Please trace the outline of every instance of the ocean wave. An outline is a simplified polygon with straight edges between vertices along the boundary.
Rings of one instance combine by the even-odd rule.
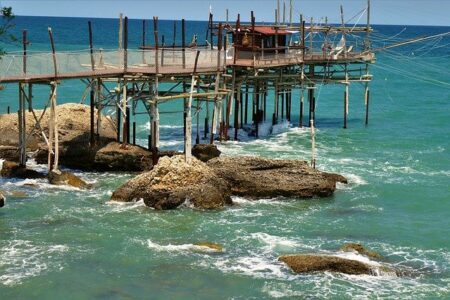
[[[25,240],[12,240],[1,246],[0,251],[0,266],[3,270],[3,274],[0,277],[0,284],[11,286],[21,284],[27,278],[37,276],[49,270],[60,270],[63,268],[62,257],[63,254],[69,251],[69,247],[65,245],[35,245],[33,242]]]

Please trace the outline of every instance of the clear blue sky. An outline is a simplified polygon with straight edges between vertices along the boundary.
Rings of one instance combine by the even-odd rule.
[[[0,0],[2,6],[12,6],[17,15],[50,16],[95,17],[117,17],[121,11],[129,17],[139,19],[144,18],[148,19],[155,15],[162,19],[179,19],[184,18],[190,20],[206,20],[210,4],[216,19],[225,19],[225,9],[229,8],[230,18],[234,20],[239,11],[243,19],[248,21],[251,9],[255,11],[257,21],[272,21],[274,17],[274,10],[276,6],[276,0],[8,0]],[[439,25],[450,26],[450,0],[372,0],[372,24],[433,25]],[[298,19],[300,12],[308,18],[320,19],[325,16],[329,17],[330,22],[340,22],[339,7],[342,3],[344,7],[345,20],[349,19],[366,7],[367,0],[294,0],[294,19]],[[287,8],[290,0],[285,0]],[[284,0],[280,0],[282,8]],[[366,22],[362,17],[361,22]]]

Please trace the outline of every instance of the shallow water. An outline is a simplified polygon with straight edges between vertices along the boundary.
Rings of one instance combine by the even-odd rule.
[[[448,86],[405,78],[379,67],[373,66],[374,81],[371,85],[371,105],[370,126],[364,127],[364,108],[362,87],[355,85],[351,88],[349,130],[342,129],[342,87],[324,86],[320,91],[317,101],[317,131],[318,169],[344,174],[350,181],[348,185],[339,185],[334,196],[324,199],[299,200],[295,199],[264,199],[257,202],[235,197],[235,206],[216,211],[202,211],[185,207],[172,211],[161,212],[145,207],[143,203],[117,204],[108,202],[112,191],[129,178],[132,174],[78,172],[81,177],[94,184],[93,189],[83,190],[50,186],[43,180],[0,180],[3,192],[20,191],[26,194],[9,197],[6,206],[0,210],[0,293],[4,299],[44,298],[49,299],[74,298],[117,299],[140,298],[176,299],[253,298],[345,298],[387,297],[392,298],[445,298],[450,296],[449,212],[450,208],[450,91]],[[384,256],[382,263],[407,271],[407,276],[399,277],[387,274],[380,276],[351,276],[331,273],[296,275],[276,259],[281,255],[293,253],[320,253],[345,255],[338,250],[345,242],[359,242]],[[239,143],[231,142],[218,144],[225,155],[259,155],[267,157],[310,159],[310,145],[309,128],[297,129],[298,114],[293,113],[293,126],[286,132],[258,140],[248,138]],[[421,60],[420,45],[402,50],[401,60],[385,53],[378,57],[380,67],[392,65],[411,74],[427,74],[427,78],[448,82],[450,65],[448,47],[437,48]],[[179,115],[165,115],[161,133],[163,147],[169,149],[182,148],[183,131]],[[68,82],[61,86],[61,98],[74,101],[82,93],[78,82]],[[10,105],[14,110],[16,86],[9,86],[0,95],[1,108]],[[193,245],[202,240],[222,244],[225,249],[222,254]],[[66,22],[62,19],[18,18],[23,24]],[[146,119],[138,119],[139,143],[146,144]],[[68,40],[59,47],[81,46],[81,37],[61,35]],[[394,35],[403,28],[382,26],[377,29],[387,35]],[[449,31],[448,28],[420,27],[420,31],[427,33]],[[43,101],[46,90],[37,93],[36,104]],[[405,32],[406,37],[419,32],[416,27]],[[189,23],[192,31],[199,27],[199,23]],[[46,168],[30,162],[33,168]],[[100,31],[102,20],[95,20]],[[353,253],[352,258],[365,259]],[[84,23],[84,19],[70,21]]]

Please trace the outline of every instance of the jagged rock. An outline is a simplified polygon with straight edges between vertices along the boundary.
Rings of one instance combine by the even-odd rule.
[[[197,159],[193,158],[191,164],[186,163],[183,156],[174,156],[172,157],[162,157],[154,168],[149,172],[145,172],[130,180],[117,189],[112,195],[111,200],[128,202],[134,200],[143,199],[146,205],[158,209],[172,209],[177,207],[187,201],[197,208],[210,209],[219,208],[231,203],[229,184],[224,180],[217,177],[215,173],[205,164]]]
[[[192,155],[198,159],[204,162],[206,162],[209,160],[220,156],[221,152],[222,151],[218,150],[217,146],[210,144],[196,144],[192,149]]]
[[[281,196],[288,197],[293,197],[310,198],[315,196],[322,197],[326,197],[332,195],[336,187],[336,181],[345,182],[345,178],[336,174],[324,173],[309,167],[306,161],[269,159],[257,157],[219,157],[208,161],[207,165],[213,169],[220,177],[230,182],[232,194],[249,198],[268,198]]]
[[[373,274],[371,266],[359,261],[333,256],[306,254],[298,254],[296,255],[288,255],[279,257],[279,260],[285,263],[296,273],[323,272],[329,271],[356,275],[360,275],[364,274],[369,275]]]
[[[78,188],[86,188],[90,186],[87,183],[77,176],[69,172],[56,170],[52,170],[48,175],[48,179],[50,184],[57,185],[67,185],[72,186]]]
[[[356,252],[363,255],[373,258],[380,259],[381,257],[381,255],[376,252],[366,249],[365,247],[360,244],[356,243],[347,243],[342,246],[341,250],[347,252]]]
[[[3,166],[0,173],[2,177],[8,178],[12,178],[31,179],[43,178],[46,176],[45,175],[38,172],[19,165],[19,163],[11,161],[3,161]]]
[[[0,146],[0,158],[3,159],[11,161],[19,162],[20,153],[18,148],[14,146]]]
[[[6,202],[6,199],[4,195],[0,193],[0,209],[2,206],[3,208]]]

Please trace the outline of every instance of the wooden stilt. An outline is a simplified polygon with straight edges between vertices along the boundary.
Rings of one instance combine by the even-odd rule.
[[[303,118],[304,102],[304,90],[303,86],[302,86],[300,94],[300,104],[299,121],[299,127],[302,128],[303,126]]]
[[[191,77],[191,83],[190,88],[189,99],[187,105],[186,128],[186,132],[184,142],[185,163],[191,163],[192,157],[192,147],[191,143],[192,133],[192,120],[191,111],[194,89],[195,84],[196,86],[196,74],[198,59],[200,53],[201,52],[197,51],[195,61],[194,69],[193,73]]]
[[[365,123],[366,127],[368,125],[369,117],[369,104],[370,96],[370,92],[368,88],[368,86],[366,86],[365,97],[366,101],[365,102],[365,113],[366,111],[365,118]]]
[[[246,84],[245,89],[245,105],[244,120],[244,124],[247,125],[248,123],[248,105],[249,95],[248,97],[249,93],[249,88],[248,84]]]
[[[239,121],[239,108],[241,100],[241,95],[240,91],[241,89],[240,84],[237,84],[237,89],[236,87],[234,106],[235,104],[234,115],[234,140],[237,141],[238,139]]]
[[[25,166],[26,164],[26,123],[25,106],[24,83],[19,83],[19,110],[18,114],[19,132],[19,142],[20,156],[19,160],[20,166]]]
[[[94,118],[95,112],[95,92],[91,86],[90,97],[90,147],[93,147],[95,143],[95,122]]]

